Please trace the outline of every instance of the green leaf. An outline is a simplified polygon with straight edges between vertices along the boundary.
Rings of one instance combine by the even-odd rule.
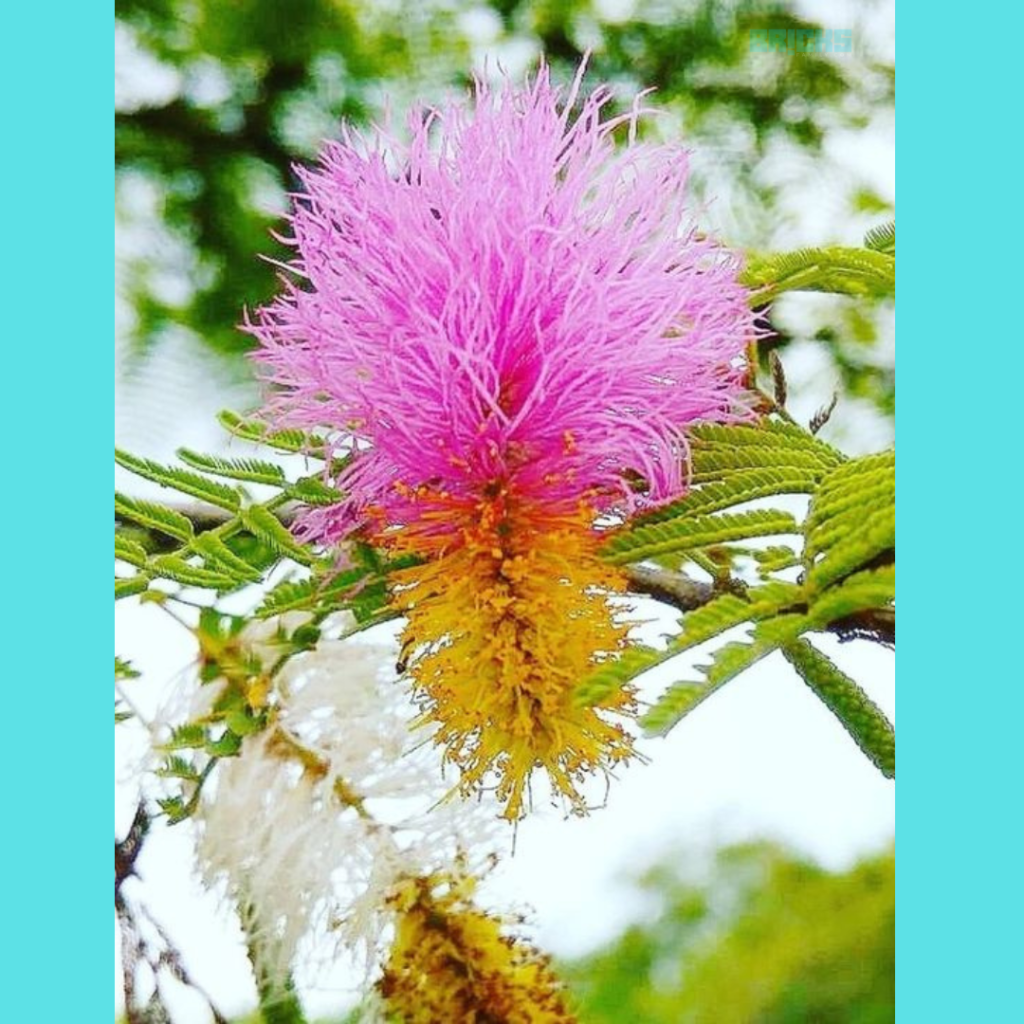
[[[242,737],[228,729],[219,739],[208,741],[205,746],[207,753],[214,757],[228,757],[235,756],[240,751],[242,744]]]
[[[178,755],[169,756],[164,764],[156,769],[155,774],[160,777],[169,778],[176,778],[192,782],[198,782],[200,777],[194,766],[186,759]]]
[[[221,591],[234,589],[242,580],[234,576],[196,566],[175,555],[165,555],[152,559],[149,564],[149,569],[152,574],[188,586]]]
[[[115,655],[115,681],[140,678],[142,673],[132,667],[131,663]]]
[[[697,484],[720,480],[728,481],[740,472],[755,469],[774,468],[791,471],[802,471],[800,475],[810,477],[813,482],[823,478],[827,472],[835,466],[828,456],[816,451],[786,447],[745,445],[741,447],[717,446],[694,453],[691,482]]]
[[[115,461],[124,468],[144,478],[233,512],[239,508],[240,496],[236,489],[209,479],[191,471],[165,466],[147,459],[140,458],[115,448]]]
[[[884,468],[842,488],[820,489],[814,497],[805,525],[805,532],[807,539],[807,553],[810,558],[825,550],[859,524],[867,514],[886,507],[895,507],[895,485],[894,474]]]
[[[761,586],[748,589],[744,595],[724,593],[701,607],[687,613],[683,618],[683,633],[672,641],[672,647],[677,652],[687,650],[748,621],[766,619],[802,601],[802,591],[799,585],[782,581],[773,580]]]
[[[284,580],[267,593],[255,615],[262,618],[279,615],[287,611],[304,610],[314,610],[345,595],[368,574],[363,568],[356,568],[336,574],[328,579],[312,578],[299,581]]]
[[[761,573],[766,574],[781,571],[800,564],[801,560],[799,555],[791,548],[784,545],[770,546],[752,553]]]
[[[865,248],[880,252],[895,254],[895,222],[891,221],[886,224],[874,227],[867,232],[864,241]]]
[[[613,564],[624,564],[671,552],[682,551],[759,536],[778,534],[797,534],[801,531],[791,514],[774,510],[754,510],[737,513],[712,516],[697,516],[619,530],[602,546],[602,558]]]
[[[207,742],[207,731],[204,726],[194,723],[185,723],[173,729],[170,739],[161,745],[167,750],[188,749],[196,749],[204,747]]]
[[[115,558],[130,564],[138,568],[144,568],[148,559],[148,555],[142,545],[115,532]]]
[[[149,588],[150,578],[143,574],[138,574],[132,577],[126,578],[115,577],[115,600],[143,593]]]
[[[214,532],[208,532],[198,535],[191,545],[192,549],[203,556],[212,572],[221,571],[241,581],[257,582],[263,579],[263,572],[250,564],[236,554]]]
[[[810,568],[806,577],[806,583],[809,590],[821,591],[827,586],[862,568],[870,562],[895,548],[895,507],[891,506],[869,514],[855,532],[850,533],[827,550],[823,557]]]
[[[688,435],[694,443],[694,456],[699,460],[701,449],[719,447],[769,447],[777,449],[786,448],[813,453],[823,461],[836,466],[845,461],[845,455],[799,425],[779,419],[763,418],[756,423],[733,424],[698,423],[691,429]]]
[[[265,725],[262,717],[250,714],[247,708],[241,707],[229,710],[225,713],[224,718],[225,723],[231,731],[238,736],[242,737],[256,733]]]
[[[804,494],[812,492],[823,471],[806,467],[787,466],[741,470],[724,477],[720,482],[706,483],[692,490],[683,498],[637,517],[636,526],[665,521],[683,516],[712,513],[744,502],[780,494]]]
[[[314,476],[307,476],[286,487],[285,492],[289,497],[307,504],[318,506],[327,506],[335,504],[342,500],[344,496],[341,492],[325,483],[322,478]]]
[[[672,685],[639,722],[649,735],[665,735],[695,708],[725,684],[785,643],[795,640],[809,625],[806,616],[794,614],[776,616],[754,626],[751,642],[731,642],[715,650],[710,665],[697,668],[703,670],[704,681],[681,681]]]
[[[387,604],[388,594],[386,582],[382,580],[378,580],[364,586],[346,602],[346,606],[350,609],[358,622],[364,624],[370,621]]]
[[[831,623],[864,610],[888,607],[895,599],[895,565],[856,573],[848,577],[839,584],[826,590],[810,607],[809,614],[816,627],[824,629]]]
[[[854,681],[847,676],[828,658],[806,640],[800,640],[784,646],[783,653],[808,685],[833,713],[860,748],[887,778],[895,778],[895,738],[893,728],[883,713]]]
[[[265,596],[263,601],[254,614],[261,618],[276,616],[288,611],[313,609],[319,602],[319,581],[315,579],[308,579],[296,581],[286,579],[276,585]]]
[[[891,450],[851,461],[833,471],[823,480],[811,501],[805,526],[804,560],[808,593],[820,591],[849,575],[887,557],[895,548],[895,453]]]
[[[846,463],[830,472],[821,482],[815,494],[808,518],[808,524],[813,527],[847,511],[852,507],[872,502],[879,504],[892,501],[895,490],[895,450],[888,450],[876,454],[862,457]]]
[[[276,551],[303,565],[312,566],[316,561],[315,556],[306,548],[300,544],[283,524],[268,509],[259,506],[241,510],[240,517],[246,528]]]
[[[638,676],[674,656],[678,652],[670,648],[662,651],[639,644],[629,648],[619,657],[601,665],[575,688],[573,696],[574,703],[580,707],[600,706]]]
[[[254,459],[228,459],[198,453],[182,447],[176,453],[179,458],[189,466],[213,474],[250,482],[275,486],[281,486],[287,482],[283,468],[271,462]]]
[[[179,823],[189,817],[190,811],[186,806],[182,798],[178,796],[169,796],[167,797],[158,797],[156,801],[158,805],[165,814],[171,824]]]
[[[749,301],[752,306],[759,306],[771,301],[782,292],[793,290],[805,290],[842,293],[856,296],[893,294],[895,290],[895,255],[868,249],[831,247],[799,250],[795,252],[750,258],[740,280],[752,289]]]
[[[140,525],[163,533],[182,542],[187,542],[193,537],[193,527],[188,518],[176,511],[160,504],[130,498],[115,491],[114,499],[116,516],[130,520]]]
[[[233,412],[226,410],[217,415],[222,426],[236,436],[252,442],[269,446],[285,452],[305,454],[315,457],[323,457],[326,449],[325,440],[321,437],[295,429],[280,430],[276,431],[265,424],[255,420],[247,420]]]

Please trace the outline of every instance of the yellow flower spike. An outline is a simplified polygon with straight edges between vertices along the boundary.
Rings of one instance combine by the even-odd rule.
[[[397,890],[391,901],[397,913],[395,940],[377,988],[390,1011],[405,1024],[572,1024],[576,1020],[566,1006],[561,986],[543,956],[527,943],[503,933],[501,921],[477,908],[472,902],[474,879],[453,876],[407,879]]]
[[[481,500],[431,496],[429,512],[459,525],[460,544],[452,546],[450,531],[441,540],[428,529],[406,528],[389,535],[394,549],[427,557],[426,563],[397,573],[394,603],[409,619],[403,642],[420,650],[409,662],[424,721],[437,724],[436,742],[444,746],[446,759],[461,769],[460,788],[467,795],[494,781],[507,819],[518,820],[526,813],[529,778],[537,768],[546,772],[554,788],[578,814],[587,808],[578,786],[590,773],[608,770],[632,755],[632,737],[619,725],[607,720],[608,712],[629,718],[635,711],[633,691],[624,689],[594,707],[578,707],[573,700],[574,687],[595,665],[624,646],[627,628],[615,622],[608,595],[626,589],[621,574],[596,558],[597,537],[590,525],[594,514],[585,507],[553,511],[522,503],[497,484]]]

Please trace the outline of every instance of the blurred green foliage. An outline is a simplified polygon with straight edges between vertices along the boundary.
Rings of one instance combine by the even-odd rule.
[[[831,873],[767,843],[734,846],[719,853],[709,881],[701,886],[683,878],[675,864],[665,863],[647,872],[641,884],[661,908],[652,922],[635,925],[596,953],[561,967],[561,973],[577,995],[581,1020],[590,1024],[877,1024],[895,1020],[895,853],[891,851],[863,860],[844,873]]]
[[[598,951],[577,960],[558,964],[557,971],[572,991],[580,1024],[889,1024],[895,1020],[895,854],[893,849],[863,859],[844,872],[830,872],[767,841],[732,846],[718,851],[708,877],[698,881],[685,877],[679,863],[664,861],[646,872],[639,884],[659,910],[651,920],[630,927]],[[359,1024],[366,1016],[356,1008],[339,1024]]]
[[[798,228],[801,191],[824,178],[845,192],[846,241],[856,243],[866,227],[890,217],[892,208],[853,172],[836,164],[826,145],[830,132],[863,128],[878,111],[892,109],[894,69],[873,57],[866,33],[852,54],[762,54],[749,51],[749,29],[816,27],[785,4],[743,0],[684,0],[614,4],[597,0],[429,0],[420,4],[347,0],[118,0],[118,107],[116,115],[118,202],[122,225],[143,226],[134,245],[122,246],[121,289],[130,313],[127,329],[137,355],[144,355],[171,328],[186,328],[216,352],[241,353],[251,340],[236,329],[244,308],[264,303],[276,290],[274,259],[287,259],[287,250],[270,236],[286,207],[285,191],[295,187],[291,164],[313,157],[322,139],[335,134],[341,118],[361,125],[381,117],[387,100],[397,115],[415,99],[434,100],[463,85],[486,51],[518,71],[543,52],[564,80],[590,49],[592,81],[613,81],[626,102],[641,88],[654,87],[662,115],[645,129],[692,145],[695,194],[715,198],[715,218],[729,243],[765,250],[778,244],[780,231],[818,245],[837,239]],[[878,326],[870,308],[851,326],[848,302],[839,301],[814,328],[781,328],[774,344],[783,346],[802,330],[829,349],[843,387],[891,413],[894,392],[888,363],[871,354]],[[775,171],[781,154],[802,168],[794,180],[782,180]]]

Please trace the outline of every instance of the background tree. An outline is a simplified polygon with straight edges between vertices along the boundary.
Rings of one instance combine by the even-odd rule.
[[[363,4],[342,0],[247,0],[229,5],[179,0],[124,0],[117,4],[120,67],[116,139],[119,207],[124,228],[145,226],[150,233],[124,259],[122,286],[132,352],[127,371],[156,346],[174,344],[182,329],[216,352],[235,356],[252,344],[237,328],[242,308],[263,304],[275,291],[275,268],[254,254],[280,259],[285,251],[270,238],[294,183],[291,164],[313,156],[323,138],[335,136],[341,118],[361,125],[382,116],[385,99],[397,115],[413,98],[465,87],[472,60],[483,52],[497,53],[515,71],[543,52],[563,79],[589,49],[593,79],[620,83],[623,96],[651,86],[666,117],[645,129],[693,144],[695,193],[716,197],[711,214],[719,234],[734,245],[763,250],[859,241],[868,228],[893,215],[890,202],[860,170],[835,155],[837,143],[875,127],[890,130],[894,99],[894,67],[883,58],[886,8],[866,5],[853,29],[856,45],[852,54],[751,53],[750,29],[833,27],[823,4],[820,23],[785,4],[741,0],[613,5],[590,2],[534,2]],[[784,300],[771,315],[776,334],[761,345],[762,353],[810,337],[827,352],[847,394],[868,400],[888,415],[894,412],[892,356],[878,334],[888,335],[888,311],[841,302],[788,310]]]

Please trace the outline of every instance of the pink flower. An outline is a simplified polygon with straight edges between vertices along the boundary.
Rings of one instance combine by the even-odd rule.
[[[516,492],[548,505],[568,507],[583,500],[596,511],[629,510],[637,501],[636,477],[643,478],[646,502],[668,501],[686,487],[686,426],[696,420],[728,420],[744,414],[744,347],[757,335],[734,256],[697,232],[686,213],[687,156],[678,147],[638,143],[639,97],[630,114],[602,119],[612,95],[604,86],[580,101],[582,67],[564,101],[543,65],[531,83],[494,92],[478,80],[473,100],[411,114],[408,145],[377,132],[369,140],[348,131],[324,148],[319,168],[298,171],[303,184],[291,220],[297,254],[284,293],[246,326],[261,341],[257,356],[276,388],[264,414],[277,424],[330,430],[338,448],[356,452],[338,483],[349,495],[341,507],[308,513],[304,529],[313,539],[334,542],[365,519],[368,509],[394,527],[419,515],[408,494],[420,486],[470,501],[495,480],[513,482]]]
[[[474,101],[412,114],[408,146],[377,133],[368,141],[349,132],[325,149],[318,169],[299,171],[304,185],[291,219],[298,256],[283,295],[247,326],[262,342],[258,355],[276,388],[264,415],[281,426],[327,429],[337,449],[353,456],[336,481],[347,497],[334,508],[308,511],[301,525],[307,538],[331,544],[363,525],[371,541],[395,553],[417,555],[417,564],[390,577],[392,607],[407,619],[403,638],[415,697],[465,794],[493,785],[510,821],[526,814],[537,768],[574,811],[586,811],[580,784],[594,772],[609,772],[632,755],[632,739],[619,720],[635,714],[635,694],[629,685],[585,707],[572,696],[578,681],[628,645],[628,627],[617,619],[609,595],[626,589],[626,577],[600,559],[599,517],[676,497],[687,484],[686,425],[745,416],[744,349],[757,334],[733,256],[697,233],[685,215],[686,156],[678,148],[637,143],[638,102],[627,115],[602,119],[611,97],[604,87],[579,101],[582,68],[564,102],[543,66],[532,83],[494,93],[478,81]]]

